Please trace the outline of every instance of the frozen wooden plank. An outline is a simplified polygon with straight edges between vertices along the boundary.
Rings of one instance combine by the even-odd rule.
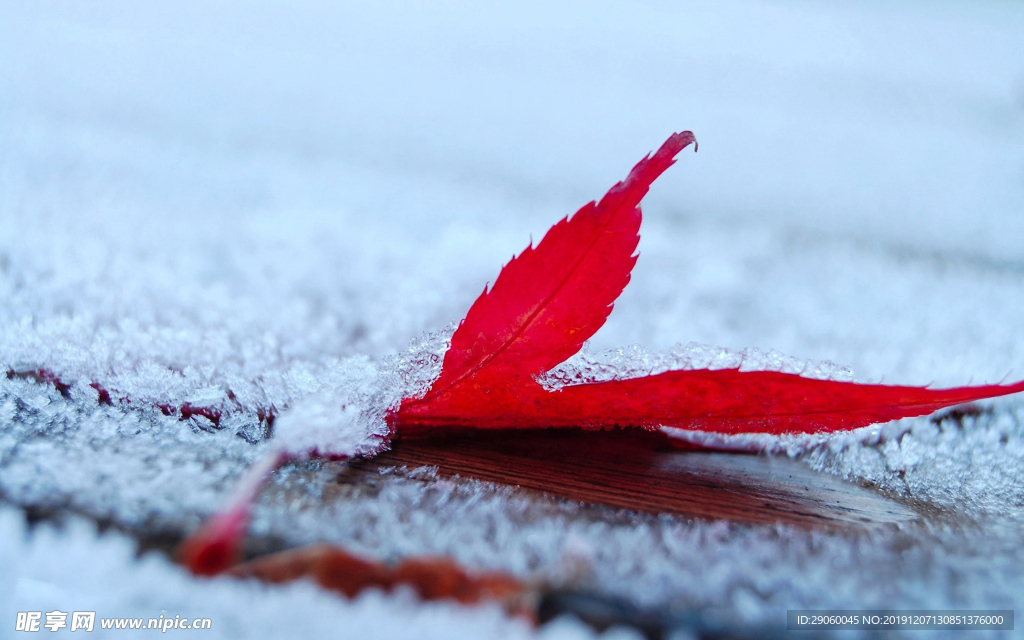
[[[410,439],[397,441],[393,449],[371,460],[353,463],[358,468],[405,465],[410,467],[435,466],[441,475],[473,478],[583,502],[653,513],[672,513],[696,518],[766,524],[779,522],[807,528],[869,528],[921,521],[923,515],[914,507],[869,489],[814,470],[790,458],[715,452],[678,450],[664,434],[635,431],[619,432],[547,431],[543,432],[501,432],[493,434],[456,434],[440,439]]]

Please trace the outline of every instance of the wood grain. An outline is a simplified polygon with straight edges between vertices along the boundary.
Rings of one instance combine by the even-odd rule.
[[[435,466],[441,475],[473,478],[583,502],[652,513],[669,513],[711,520],[721,519],[749,523],[784,523],[807,528],[869,528],[907,524],[923,519],[915,508],[866,488],[811,469],[789,458],[727,453],[679,450],[662,433],[638,431],[596,432],[553,430],[546,431],[458,434],[428,439],[406,439],[395,442],[393,449],[370,460],[356,462],[353,470],[400,466],[414,467]]]

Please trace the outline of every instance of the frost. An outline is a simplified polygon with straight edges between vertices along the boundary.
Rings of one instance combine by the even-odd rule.
[[[796,455],[812,467],[875,486],[893,494],[924,501],[942,508],[970,514],[975,517],[1024,522],[1024,485],[1021,481],[1024,464],[1024,407],[1010,400],[995,404],[999,409],[968,412],[947,412],[930,419],[898,421],[860,434],[849,434],[809,444]]]
[[[403,398],[422,396],[440,372],[443,356],[449,345],[454,329],[453,325],[442,331],[429,333],[412,343],[403,353],[386,357],[379,369],[364,359],[360,361],[361,367],[342,383],[304,398],[284,412],[276,423],[275,446],[293,454],[317,453],[321,455],[348,457],[373,455],[387,446],[391,431],[386,416],[397,408]]]
[[[457,324],[453,322],[443,330],[427,333],[411,343],[404,352],[384,359],[384,397],[389,399],[388,408],[394,408],[401,399],[422,397],[440,374],[444,355],[448,349]]]
[[[588,343],[575,355],[538,378],[538,382],[548,390],[554,390],[567,385],[636,378],[675,370],[736,369],[743,371],[772,371],[795,374],[814,379],[845,381],[853,381],[852,370],[828,361],[816,362],[794,358],[773,350],[766,352],[753,348],[737,352],[724,348],[692,342],[685,344],[677,344],[663,352],[652,352],[639,345],[635,345],[592,353]]]
[[[356,456],[371,455],[380,449],[388,434],[388,425],[383,421],[387,405],[379,402],[379,371],[367,358],[354,358],[346,362],[348,368],[334,383],[305,396],[294,405],[285,409],[275,422],[274,447],[296,454],[318,453],[322,455]]]
[[[1018,543],[1019,525],[1009,524],[988,527],[983,531],[940,523],[849,532],[807,531],[786,527],[740,525],[723,521],[711,523],[670,515],[654,516],[541,497],[484,482],[447,480],[434,474],[391,468],[374,475],[338,482],[339,467],[326,465],[320,493],[307,493],[306,473],[279,478],[266,490],[253,526],[260,534],[282,536],[296,545],[323,539],[382,558],[399,558],[414,554],[447,554],[471,565],[505,570],[550,584],[587,588],[622,595],[643,603],[688,608],[723,607],[751,621],[772,621],[794,601],[812,608],[836,608],[852,601],[858,606],[886,608],[899,601],[901,607],[997,607],[1016,602],[1024,586],[1024,555]],[[287,495],[299,502],[286,512],[277,507]]]

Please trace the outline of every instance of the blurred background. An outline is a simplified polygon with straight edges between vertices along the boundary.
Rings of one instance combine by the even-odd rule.
[[[739,223],[767,219],[790,227],[1019,261],[1024,199],[1024,73],[1021,8],[1013,2],[777,2],[505,3],[484,8],[475,3],[170,2],[93,4],[4,2],[1,25],[5,212],[33,214],[27,186],[14,190],[16,178],[58,191],[78,188],[83,207],[101,198],[121,204],[134,198],[183,209],[359,209],[394,219],[403,184],[420,181],[453,184],[487,199],[502,197],[565,209],[602,192],[635,158],[681,127],[697,132],[704,154],[657,191],[652,203],[669,215]],[[346,188],[359,172],[392,176],[386,190]],[[424,201],[418,217],[442,225],[446,204]]]

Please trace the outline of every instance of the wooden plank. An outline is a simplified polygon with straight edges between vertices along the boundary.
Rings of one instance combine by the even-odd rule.
[[[721,519],[750,523],[784,523],[807,528],[868,528],[904,524],[921,520],[923,515],[911,505],[884,496],[872,490],[811,469],[789,458],[714,452],[678,450],[663,433],[635,431],[598,432],[546,431],[455,434],[439,438],[398,440],[391,450],[373,459],[354,463],[354,470],[405,465],[409,467],[435,466],[442,475],[473,478],[584,502],[651,513],[670,513],[711,520]]]

